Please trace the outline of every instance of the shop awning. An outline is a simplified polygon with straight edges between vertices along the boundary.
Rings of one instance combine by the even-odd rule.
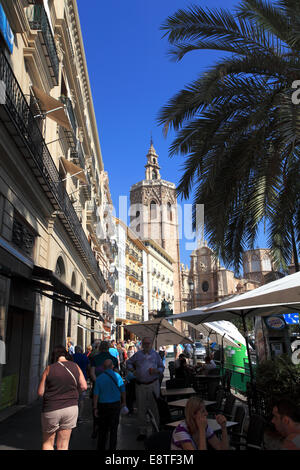
[[[13,280],[16,281],[22,282],[22,285],[26,285],[30,289],[57,302],[61,303],[82,315],[104,322],[103,318],[99,312],[95,310],[88,304],[84,301],[80,295],[75,293],[71,288],[60,279],[50,270],[35,265],[32,270],[31,277],[26,277],[11,271],[7,268],[0,266],[0,274]]]
[[[88,182],[85,175],[85,170],[83,169],[79,166],[71,162],[65,158],[61,156],[61,161],[63,165],[66,172],[75,177],[81,181],[88,186]]]
[[[87,316],[91,316],[102,321],[104,321],[103,317],[86,302],[82,298],[79,294],[77,294],[66,284],[59,278],[55,274],[53,271],[35,265],[33,269],[32,276],[33,278],[46,281],[52,284],[53,289],[52,290],[51,285],[42,283],[36,284],[36,288],[41,290],[41,292],[44,296],[44,291],[53,291],[54,299],[55,300],[61,301],[74,310]],[[86,310],[91,315],[86,315],[82,310]]]
[[[39,102],[39,105],[43,113],[45,113],[48,117],[56,122],[67,130],[72,132],[71,124],[67,115],[65,111],[65,105],[60,101],[52,97],[33,85],[32,89],[35,95]]]

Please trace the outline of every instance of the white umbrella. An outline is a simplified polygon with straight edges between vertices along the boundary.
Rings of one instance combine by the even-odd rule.
[[[245,339],[236,327],[231,323],[227,321],[223,321],[207,322],[196,325],[191,323],[183,320],[198,331],[205,335],[209,337],[215,336],[216,343],[221,344],[224,346],[233,346],[240,347],[242,343],[242,345],[246,345]]]
[[[124,325],[123,328],[125,328],[129,331],[133,333],[140,338],[151,337],[153,343],[155,339],[155,347],[156,351],[162,345],[168,346],[166,345],[184,344],[188,343],[192,344],[193,342],[188,338],[181,333],[164,318],[160,318],[135,324],[128,325]]]
[[[213,322],[221,320],[231,320],[235,318],[241,318],[243,322],[247,349],[249,360],[249,367],[252,381],[253,375],[249,349],[248,336],[246,325],[246,318],[258,316],[268,316],[272,314],[278,314],[295,312],[300,311],[300,272],[296,273],[264,285],[256,289],[247,292],[243,294],[233,296],[228,299],[194,309],[177,315],[173,315],[173,319],[179,319],[187,321],[197,325],[206,322]]]

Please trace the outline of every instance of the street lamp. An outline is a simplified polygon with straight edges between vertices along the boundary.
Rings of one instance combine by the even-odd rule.
[[[194,283],[192,279],[189,279],[188,283],[189,285],[190,290],[191,308],[192,309],[194,304],[193,300],[194,292]],[[193,365],[196,366],[197,360],[196,362],[195,347],[194,343],[195,341],[195,331],[196,330],[192,329],[191,336],[193,340],[193,355],[192,360],[193,358]],[[190,327],[189,328],[190,330]]]

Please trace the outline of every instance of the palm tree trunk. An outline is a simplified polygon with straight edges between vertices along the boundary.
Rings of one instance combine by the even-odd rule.
[[[292,246],[293,254],[295,269],[296,272],[299,272],[299,262],[297,248],[295,237],[294,228],[292,224],[291,226],[291,230]]]

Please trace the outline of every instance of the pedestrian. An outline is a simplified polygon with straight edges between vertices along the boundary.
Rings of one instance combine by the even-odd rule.
[[[87,383],[81,370],[77,364],[68,360],[68,353],[65,346],[59,345],[54,348],[51,359],[51,364],[44,370],[38,389],[38,396],[43,398],[43,402],[41,419],[42,423],[43,441],[42,450],[53,450],[56,437],[56,446],[57,450],[68,450],[69,442],[72,431],[76,426],[78,415],[78,407],[79,393],[87,390]]]
[[[132,372],[128,371],[125,377],[126,400],[126,401],[129,412],[129,415],[132,415],[134,412],[134,403],[136,399],[135,387],[136,381],[135,376]]]
[[[114,340],[112,340],[110,344],[109,353],[117,359],[118,363],[118,368],[120,368],[120,359],[118,350],[116,345],[116,341]]]
[[[85,353],[88,358],[92,352],[93,349],[91,345],[90,344],[87,348],[87,349]]]
[[[90,396],[93,410],[93,394],[95,383],[97,378],[104,370],[104,365],[103,367],[104,361],[108,359],[112,360],[114,368],[118,371],[118,360],[113,356],[109,353],[109,349],[110,343],[106,341],[102,341],[98,346],[97,353],[96,351],[90,360],[91,365],[90,372],[90,376],[92,383],[92,387]],[[97,421],[95,418],[94,412],[92,410],[93,422],[93,426],[92,437],[94,440],[97,436],[98,430],[98,426]]]
[[[69,337],[67,340],[67,348],[66,348],[69,354],[72,355],[75,353],[75,349],[73,343]]]
[[[120,368],[121,375],[124,376],[125,374],[125,356],[127,360],[127,354],[125,349],[123,348],[122,347],[121,343],[118,343],[117,346],[117,350],[119,354]]]
[[[207,450],[207,441],[214,450],[228,450],[229,447],[225,416],[221,415],[216,415],[216,420],[221,427],[221,439],[217,438],[212,429],[208,426],[207,419],[208,414],[203,401],[200,397],[191,397],[188,401],[185,408],[185,420],[178,424],[172,435],[171,446],[171,450],[184,450],[188,451],[203,450]]]
[[[287,399],[282,399],[277,402],[273,408],[272,412],[273,414],[272,422],[277,430],[283,438],[283,441],[281,445],[281,450],[300,450],[300,406],[294,403]]]
[[[73,356],[73,361],[79,366],[82,371],[86,381],[88,381],[88,374],[90,367],[90,362],[88,358],[84,353],[83,355],[83,351],[82,347],[77,345],[76,347],[75,345],[75,352]],[[78,421],[79,423],[82,419],[83,405],[86,394],[86,390],[79,394],[79,410]]]
[[[105,450],[106,441],[109,435],[109,450],[111,451],[116,450],[117,442],[117,433],[118,429],[120,412],[122,407],[126,407],[126,395],[124,382],[119,374],[113,370],[113,364],[112,360],[108,359],[104,361],[104,372],[97,377],[94,389],[94,412],[98,422],[98,439],[97,450]]]
[[[135,354],[134,347],[132,344],[131,346],[129,346],[127,353],[127,358],[129,359]]]
[[[136,440],[145,440],[147,433],[147,421],[146,413],[149,408],[151,410],[158,425],[159,425],[159,414],[155,397],[159,398],[160,392],[160,384],[159,379],[161,374],[163,376],[164,368],[162,360],[158,353],[152,348],[152,340],[148,337],[142,338],[142,349],[136,352],[127,362],[127,369],[133,372],[136,378],[136,395],[138,415],[139,434]]]

